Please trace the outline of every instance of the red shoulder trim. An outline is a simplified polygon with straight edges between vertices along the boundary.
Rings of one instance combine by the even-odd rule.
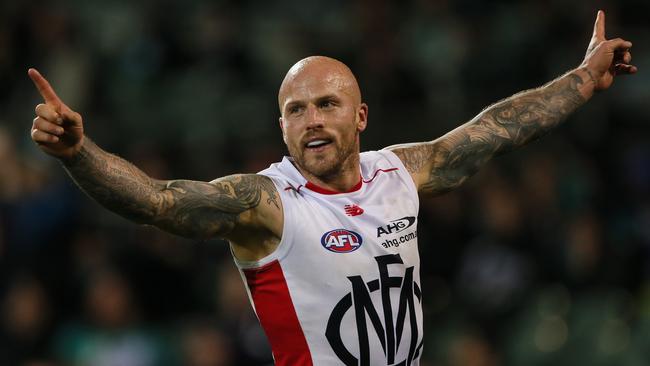
[[[369,183],[373,181],[379,173],[380,172],[389,172],[398,170],[398,168],[390,168],[388,169],[379,169],[375,171],[373,175],[370,179],[366,181],[364,179],[363,183]]]

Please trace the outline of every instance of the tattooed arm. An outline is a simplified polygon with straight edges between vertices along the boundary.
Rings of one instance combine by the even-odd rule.
[[[195,238],[228,237],[237,226],[269,226],[273,228],[281,227],[271,219],[281,220],[280,201],[275,187],[268,177],[253,174],[228,176],[211,182],[180,180],[163,181],[152,179],[130,163],[101,149],[86,137],[80,151],[70,159],[64,160],[64,165],[69,174],[85,192],[107,208],[127,218],[140,223],[155,225],[162,229],[182,236]],[[255,213],[256,208],[263,213]]]
[[[461,184],[494,156],[510,151],[542,136],[565,119],[571,113],[587,100],[578,89],[588,83],[592,83],[588,76],[583,79],[584,72],[577,70],[561,77],[541,88],[523,92],[497,103],[486,109],[472,120],[436,140],[430,142],[396,145],[388,148],[398,155],[418,185],[419,190],[423,192],[440,193],[453,189]]]
[[[563,121],[580,106],[590,99],[595,91],[607,89],[611,84],[616,74],[635,73],[637,68],[629,64],[631,58],[630,49],[631,43],[621,39],[605,40],[604,33],[604,13],[600,11],[596,20],[594,31],[585,59],[581,66],[539,88],[519,93],[487,108],[469,122],[459,127],[436,140],[429,142],[395,145],[387,148],[398,155],[412,176],[420,192],[440,193],[450,190],[460,185],[483,165],[493,157],[524,145],[544,135]]]
[[[156,225],[162,229],[184,236],[203,239],[217,236],[227,238],[234,244],[234,250],[245,253],[240,258],[246,260],[259,258],[269,252],[281,236],[283,215],[280,201],[275,187],[269,178],[257,175],[235,175],[222,178],[209,183],[183,180],[163,181],[152,179],[130,163],[101,149],[84,135],[82,117],[61,101],[45,78],[31,68],[28,72],[45,102],[36,106],[36,114],[31,131],[32,140],[46,153],[60,159],[71,176],[84,191],[104,206],[125,217],[141,223]]]

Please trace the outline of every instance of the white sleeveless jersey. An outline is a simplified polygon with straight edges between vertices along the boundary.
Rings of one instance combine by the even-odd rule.
[[[360,153],[361,181],[350,192],[342,193],[331,192],[315,186],[304,178],[287,157],[259,173],[272,179],[280,195],[284,211],[283,235],[277,249],[270,255],[256,262],[235,261],[246,285],[251,302],[270,342],[276,364],[282,366],[325,365],[418,365],[422,349],[423,330],[417,235],[417,218],[419,203],[415,185],[399,158],[389,150]]]

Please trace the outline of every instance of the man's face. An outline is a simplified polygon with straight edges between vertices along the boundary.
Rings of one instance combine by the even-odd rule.
[[[367,106],[359,101],[357,81],[334,67],[317,65],[302,70],[293,78],[283,84],[280,95],[280,105],[282,117],[280,119],[284,140],[292,157],[298,166],[307,173],[323,179],[327,179],[336,175],[343,169],[347,169],[353,164],[358,164],[359,143],[358,134],[366,128]]]

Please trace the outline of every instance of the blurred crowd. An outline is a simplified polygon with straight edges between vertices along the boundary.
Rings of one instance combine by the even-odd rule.
[[[369,128],[362,136],[362,150],[373,150],[397,143],[433,139],[469,119],[487,105],[518,91],[540,85],[581,63],[598,7],[607,11],[607,37],[621,36],[634,42],[633,57],[640,74],[616,81],[612,89],[597,95],[555,132],[526,148],[497,159],[458,190],[442,196],[422,199],[419,226],[425,329],[424,366],[571,365],[647,365],[650,361],[650,133],[650,49],[650,3],[644,0],[575,1],[381,0],[280,1],[184,0],[0,1],[0,328],[0,365],[51,366],[65,365],[132,366],[165,365],[272,365],[270,348],[250,306],[225,241],[194,242],[131,223],[101,208],[75,187],[58,162],[42,154],[29,138],[33,109],[40,100],[26,74],[27,67],[36,67],[49,79],[64,101],[83,115],[87,134],[103,148],[126,158],[155,178],[209,180],[228,174],[261,170],[285,154],[277,121],[277,89],[287,69],[296,61],[314,53],[343,59],[357,75],[370,110]]]

